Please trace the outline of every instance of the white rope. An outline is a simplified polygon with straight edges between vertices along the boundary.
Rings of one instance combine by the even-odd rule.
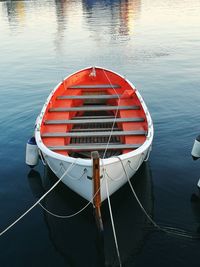
[[[120,255],[118,243],[116,233],[114,222],[112,213],[112,209],[111,205],[110,200],[109,192],[107,179],[105,177],[106,183],[106,188],[108,203],[110,216],[112,227],[113,233],[115,244],[116,249],[119,263],[119,266],[122,267],[122,264]],[[104,170],[103,168],[103,172],[104,174]]]
[[[117,110],[116,110],[114,119],[112,125],[110,133],[106,146],[103,156],[102,162],[103,168],[103,176],[105,177],[106,183],[106,189],[108,202],[109,208],[110,217],[113,231],[114,238],[115,244],[116,249],[119,263],[119,266],[122,267],[122,264],[119,249],[115,227],[112,212],[112,208],[111,206],[109,193],[108,186],[107,178],[105,176],[105,171],[103,159],[105,158],[106,154],[107,151],[109,146],[113,131],[116,121],[119,109],[120,99],[118,92],[116,91],[111,82],[109,78],[103,68],[103,71],[112,88],[115,92],[118,97],[118,101]]]
[[[128,165],[131,170],[135,172],[138,170],[142,163],[144,159],[143,160],[143,156],[141,156],[138,161],[137,167],[135,168],[134,169],[131,165],[131,161],[130,160],[126,161],[124,168],[125,167]],[[110,180],[118,182],[119,180],[123,179],[124,175],[123,175],[118,178],[112,178],[108,173],[106,169],[105,168],[105,173]],[[115,156],[118,158],[119,158],[119,156]]]
[[[141,165],[144,159],[143,158],[143,152],[140,158],[139,157],[137,168],[133,168],[131,165],[131,161],[129,159],[128,161],[128,165],[130,168],[131,169],[135,172],[137,172],[137,171]],[[120,158],[118,156],[115,157]],[[121,161],[121,158],[120,159]]]
[[[69,174],[67,175],[71,180],[76,181],[80,180],[87,172],[87,170],[88,169],[84,168],[83,172],[80,177],[76,178],[73,177]],[[64,166],[63,167],[65,170]]]
[[[63,166],[62,161],[60,164],[60,169],[57,171],[53,170],[52,166],[51,169],[56,176],[58,177],[58,175],[61,171],[63,167],[64,171],[65,171],[64,167]]]
[[[41,207],[42,208],[48,213],[53,216],[58,218],[65,219],[71,218],[79,214],[83,211],[91,204],[92,204],[94,199],[100,190],[100,186],[97,191],[93,196],[89,202],[82,208],[78,211],[72,214],[68,215],[59,215],[54,213],[50,211],[40,203],[38,203]],[[102,182],[103,184],[103,181]]]
[[[133,194],[137,201],[140,207],[145,214],[146,216],[152,224],[156,227],[158,227],[158,226],[152,219],[148,214],[142,205],[137,196],[135,190],[134,190],[129,178],[127,174],[126,170],[122,161],[120,157],[117,156],[117,157],[120,161],[125,174],[127,178],[127,180],[133,193]]]
[[[58,184],[64,177],[70,169],[71,167],[71,170],[74,166],[77,160],[73,162],[67,169],[63,174],[61,177],[49,190],[37,201],[25,212],[17,219],[5,229],[1,232],[0,231],[0,236],[1,236],[5,233],[10,229],[26,215],[35,207],[40,203],[40,201],[46,197]]]
[[[46,164],[44,160],[43,156],[40,149],[38,147],[38,152],[40,156],[40,158],[44,166],[46,166]]]
[[[119,101],[118,102],[117,108],[116,110],[114,119],[112,125],[109,137],[107,142],[106,147],[104,151],[103,158],[104,159],[106,155],[106,153],[108,149],[112,135],[113,131],[116,121],[118,113],[120,101],[120,99],[119,95],[113,86],[109,78],[103,68],[103,71],[112,88],[115,92],[117,96]]]
[[[187,231],[186,231],[182,229],[175,228],[167,226],[161,226],[156,223],[150,216],[145,209],[141,203],[133,187],[127,174],[126,170],[120,157],[117,157],[120,161],[126,176],[132,192],[135,198],[141,209],[147,218],[151,223],[154,227],[160,231],[165,232],[165,233],[181,237],[193,239],[200,239],[200,235],[198,234],[192,234]]]
[[[144,160],[146,163],[148,160],[150,155],[151,147],[149,147],[146,157]]]
[[[111,177],[106,170],[105,168],[105,173],[108,178],[112,181],[114,182],[118,182],[119,180],[123,179],[124,175],[123,175],[116,179]]]
[[[41,207],[41,208],[47,212],[49,214],[55,217],[62,219],[66,219],[74,217],[79,214],[87,208],[92,202],[92,200],[90,201],[82,208],[78,211],[72,214],[68,215],[59,215],[54,213],[50,211],[40,203],[38,203]]]

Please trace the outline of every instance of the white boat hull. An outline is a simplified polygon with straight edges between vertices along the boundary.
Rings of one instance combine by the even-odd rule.
[[[93,198],[93,192],[92,169],[92,160],[85,160],[85,165],[82,164],[82,160],[78,159],[74,161],[74,165],[67,157],[66,160],[61,160],[49,157],[49,156],[42,153],[46,163],[58,178],[67,186],[72,190],[81,196],[85,199],[92,202]],[[101,188],[101,198],[102,202],[107,199],[108,195],[106,187],[107,182],[109,195],[111,195],[115,192],[127,182],[134,175],[141,165],[142,165],[143,161],[147,159],[150,152],[151,147],[149,147],[140,154],[131,157],[126,159],[118,159],[121,157],[113,157],[111,162],[109,164],[108,159],[104,160],[101,160],[100,166]],[[125,167],[126,173],[124,170]]]

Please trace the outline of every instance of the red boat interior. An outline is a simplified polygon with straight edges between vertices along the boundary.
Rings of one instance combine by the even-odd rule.
[[[114,73],[100,68],[90,68],[76,73],[63,81],[58,87],[47,106],[46,111],[43,117],[41,128],[41,135],[43,143],[50,149],[55,152],[63,155],[75,157],[90,158],[91,151],[98,150],[101,158],[105,158],[129,152],[137,148],[143,144],[146,139],[148,128],[145,114],[140,102],[133,88],[129,84],[126,80]]]

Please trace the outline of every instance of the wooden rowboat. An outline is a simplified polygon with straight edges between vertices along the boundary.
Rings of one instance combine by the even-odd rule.
[[[134,86],[127,80],[118,74],[109,70],[97,67],[90,67],[79,71],[69,76],[59,83],[49,96],[36,122],[35,133],[36,143],[42,158],[59,179],[63,176],[62,181],[67,186],[87,200],[92,200],[93,196],[91,151],[98,151],[100,155],[101,198],[103,202],[108,196],[106,191],[105,178],[107,181],[110,196],[132,177],[144,160],[148,158],[151,148],[153,137],[153,126],[150,114],[141,96]],[[74,163],[76,165],[65,175],[64,175],[69,166]]]

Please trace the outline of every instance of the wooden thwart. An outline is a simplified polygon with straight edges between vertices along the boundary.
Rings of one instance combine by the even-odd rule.
[[[92,132],[96,131],[94,132],[98,131],[96,132],[101,131],[112,131],[110,130],[115,131],[120,130],[120,129],[116,127],[112,128],[97,128],[93,127],[95,128],[75,128],[71,129],[71,132],[87,132],[94,131]]]
[[[110,89],[114,88],[117,89],[121,88],[121,86],[117,84],[97,84],[91,85],[92,84],[88,85],[79,85],[69,86],[68,89],[103,89],[112,88]]]
[[[141,107],[136,105],[130,106],[117,106],[99,105],[87,105],[89,106],[73,107],[65,107],[51,108],[50,107],[49,112],[65,112],[82,111],[99,111],[120,110],[139,110],[140,108]]]
[[[114,95],[108,95],[96,94],[92,95],[88,94],[89,95],[68,95],[58,96],[57,98],[58,100],[73,99],[87,100],[88,98],[88,100],[93,99],[117,99],[121,97],[121,94],[117,95],[116,94]]]
[[[117,122],[115,123],[122,122],[141,122],[145,121],[145,119],[141,117],[136,117],[132,118],[116,118],[115,120],[110,118],[111,119],[97,119],[89,120],[91,119],[75,120],[76,119],[68,120],[47,120],[44,122],[46,125],[50,125],[67,124],[82,124],[99,123],[107,123],[112,122],[110,123]]]
[[[111,131],[92,132],[62,132],[46,133],[42,134],[42,137],[104,137],[112,135],[113,136],[129,136],[146,135],[147,133],[146,131],[140,130],[136,130],[134,131],[113,131],[111,134]]]
[[[142,145],[143,144],[120,144],[122,143],[116,144],[109,144],[108,147],[106,143],[102,144],[86,143],[84,144],[72,144],[64,146],[48,146],[49,149],[53,151],[63,150],[64,151],[87,151],[100,150],[109,149],[107,150],[124,149],[136,149]]]
[[[113,118],[114,120],[115,116],[109,116],[111,115],[103,116],[91,116],[87,115],[89,116],[78,116],[71,118],[74,119],[98,119]]]

